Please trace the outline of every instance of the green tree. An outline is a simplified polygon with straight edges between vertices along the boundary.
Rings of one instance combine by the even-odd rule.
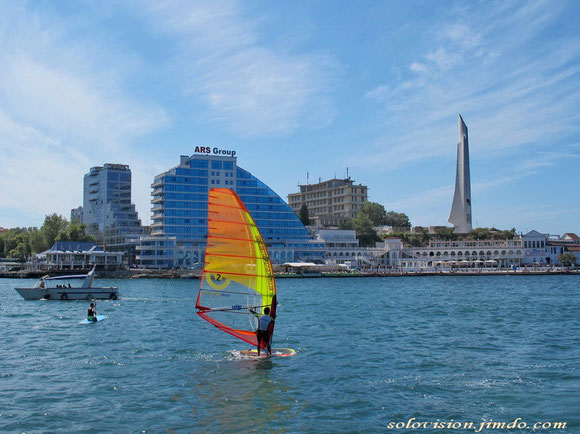
[[[575,265],[577,260],[577,258],[574,254],[570,253],[563,253],[558,256],[558,261],[563,265],[568,266]]]
[[[38,228],[34,227],[35,228],[30,228],[29,233],[29,242],[32,253],[40,253],[47,250],[46,243],[43,235]]]
[[[12,258],[19,259],[23,261],[30,255],[30,249],[28,239],[28,234],[25,229],[21,228],[16,228],[8,231],[5,241],[4,252],[6,257]]]
[[[457,236],[454,232],[454,228],[444,227],[440,227],[435,229],[435,234],[438,239],[443,240],[456,240]]]
[[[399,213],[392,211],[386,213],[385,223],[383,224],[390,226],[410,229],[411,225],[410,221],[407,215],[403,213]]]
[[[400,240],[405,244],[409,244],[410,242],[410,240],[409,233],[405,232],[401,232],[403,233],[393,234],[396,238],[402,239]]]
[[[374,229],[373,223],[367,214],[361,211],[355,218],[351,220],[353,228],[356,232],[356,235],[359,240],[361,246],[364,247],[374,246],[376,242],[381,241]]]
[[[430,238],[428,233],[426,230],[422,230],[421,233],[421,241],[423,246],[428,246],[428,245]]]
[[[19,228],[10,229],[2,234],[4,242],[4,246],[3,253],[5,257],[11,257],[10,252],[16,248],[18,244],[22,241],[22,235],[23,229]]]
[[[39,229],[35,227],[25,228],[13,228],[0,234],[0,257],[6,257],[17,258],[24,260],[33,253],[40,253],[50,248],[56,240],[63,241],[90,241],[95,242],[94,238],[89,235],[84,224],[70,223],[60,215],[54,214],[46,216],[43,226]]]
[[[486,240],[491,239],[492,235],[491,236],[492,232],[489,228],[474,228],[469,234],[467,238],[467,239],[474,240]]]
[[[509,230],[498,230],[491,233],[491,235],[492,239],[501,240],[509,239],[513,239],[515,237],[515,233]]]
[[[44,239],[46,249],[51,248],[55,241],[61,230],[65,230],[68,226],[68,221],[63,217],[55,213],[46,216],[43,225],[40,230]]]
[[[339,229],[344,230],[354,230],[353,221],[353,219],[351,219],[339,224]]]
[[[420,234],[411,234],[408,239],[409,239],[409,243],[414,247],[421,247],[424,245]]]
[[[372,222],[374,226],[381,226],[385,224],[387,218],[387,214],[384,206],[374,202],[365,202],[361,208],[361,212],[365,212]]]
[[[12,249],[9,253],[8,257],[11,258],[18,259],[23,262],[26,261],[27,258],[30,254],[29,250],[28,246],[29,247],[27,243],[23,242],[24,243],[19,243],[16,248]]]
[[[300,220],[305,226],[310,225],[309,211],[307,206],[306,203],[303,203],[300,209],[299,214],[299,218]]]
[[[83,242],[87,241],[96,242],[94,238],[86,232],[86,224],[79,224],[72,222],[68,224],[67,228],[60,231],[56,238],[56,241],[78,241]]]

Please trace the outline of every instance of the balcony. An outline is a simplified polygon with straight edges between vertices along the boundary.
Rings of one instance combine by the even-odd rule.
[[[172,261],[173,259],[173,255],[136,255],[136,260],[139,261]]]
[[[151,202],[153,204],[162,204],[164,201],[163,197],[158,197],[154,198]]]
[[[155,181],[152,185],[151,183],[151,188],[156,188],[161,186],[164,185],[164,181],[162,179]]]

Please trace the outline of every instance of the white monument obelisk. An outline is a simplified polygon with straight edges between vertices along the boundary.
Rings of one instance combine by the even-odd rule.
[[[450,214],[447,222],[454,224],[454,233],[470,233],[472,229],[471,194],[470,183],[469,149],[468,146],[468,130],[460,114],[459,116],[459,141],[457,149],[457,166],[455,191]]]

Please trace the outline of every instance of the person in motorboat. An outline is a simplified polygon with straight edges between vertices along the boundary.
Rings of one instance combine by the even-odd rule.
[[[91,303],[89,309],[88,307],[87,320],[89,321],[97,322],[97,317],[95,305],[94,303]]]
[[[263,315],[259,315],[258,313],[251,309],[250,310],[258,319],[258,329],[256,330],[257,342],[257,352],[258,356],[260,355],[261,343],[263,341],[265,345],[265,350],[266,354],[271,355],[271,351],[270,336],[269,325],[275,320],[269,316],[270,312],[270,308],[265,306]]]

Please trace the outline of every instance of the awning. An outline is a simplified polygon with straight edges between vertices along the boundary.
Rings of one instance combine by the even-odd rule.
[[[314,263],[300,262],[288,262],[283,264],[284,266],[297,267],[295,268],[304,267],[314,267],[318,266],[318,265]]]

